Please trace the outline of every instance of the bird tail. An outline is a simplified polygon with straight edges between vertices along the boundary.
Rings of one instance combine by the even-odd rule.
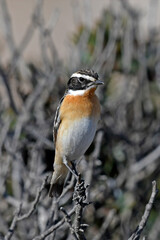
[[[49,196],[51,197],[55,196],[57,198],[60,196],[63,190],[64,183],[67,176],[68,170],[64,164],[63,163],[59,164],[56,164],[55,162],[54,166],[54,170],[51,181],[50,186],[49,192]]]

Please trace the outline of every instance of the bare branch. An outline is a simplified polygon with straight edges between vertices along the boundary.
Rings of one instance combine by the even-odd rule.
[[[131,170],[132,174],[136,173],[142,170],[151,164],[153,164],[153,162],[157,160],[160,156],[160,146],[159,146],[156,148],[150,153],[145,157],[143,158],[138,162],[137,162],[131,166]]]
[[[2,0],[0,1],[1,5],[3,18],[4,24],[5,37],[9,48],[11,52],[12,55],[12,57],[15,52],[15,44],[13,36],[12,27],[10,15],[8,9],[7,3],[6,0]]]
[[[8,96],[10,104],[11,107],[16,114],[18,113],[18,112],[13,96],[12,91],[10,85],[8,81],[9,80],[7,75],[2,68],[1,66],[0,69],[0,75],[6,89]]]
[[[17,212],[16,212],[11,224],[11,225],[7,234],[5,237],[5,240],[10,240],[12,237],[14,233],[16,227],[17,221],[18,223],[18,218],[21,211],[22,205],[23,204],[20,204],[18,209]]]
[[[38,236],[37,235],[34,239],[33,237],[33,240],[41,240],[45,238],[51,234],[57,229],[62,226],[65,222],[65,216],[64,218],[60,220],[57,224],[55,224],[45,231]],[[68,214],[69,217],[73,215],[75,211],[75,208],[73,208]]]
[[[18,216],[18,221],[22,221],[23,220],[30,217],[35,210],[37,206],[37,205],[39,202],[41,194],[46,185],[48,178],[48,176],[46,176],[44,180],[45,181],[43,181],[41,186],[37,192],[35,200],[34,200],[30,209],[28,212],[28,213],[25,214],[19,217]]]
[[[153,204],[154,203],[157,192],[156,181],[153,181],[152,184],[152,193],[148,203],[145,208],[145,211],[139,224],[134,232],[128,240],[139,240],[140,238],[140,236],[146,224],[150,214]]]
[[[106,231],[109,226],[109,225],[113,219],[113,218],[115,214],[115,210],[111,210],[106,217],[103,223],[101,228],[100,229],[98,233],[93,239],[94,240],[101,240]]]
[[[41,186],[37,192],[37,194],[35,200],[34,200],[30,209],[27,213],[21,216],[19,216],[22,208],[22,203],[20,204],[18,209],[15,215],[15,217],[14,217],[8,232],[6,236],[5,235],[5,240],[7,240],[11,239],[14,233],[16,226],[17,222],[21,221],[28,218],[32,215],[36,208],[39,202],[40,197],[43,190],[46,184],[48,177],[49,176],[46,176]]]
[[[64,213],[65,217],[65,221],[67,222],[70,228],[71,233],[73,236],[75,240],[78,240],[78,237],[76,235],[75,230],[72,225],[70,216],[68,214],[64,208],[62,207],[59,209]]]

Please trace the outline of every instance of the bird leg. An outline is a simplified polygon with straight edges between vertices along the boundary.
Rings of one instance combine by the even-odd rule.
[[[78,173],[76,169],[76,166],[72,160],[71,162],[72,168],[75,173],[77,176],[77,178],[79,174]]]
[[[78,178],[79,177],[74,164],[75,163],[71,162],[72,167],[69,166],[66,156],[63,157],[63,162],[64,164],[68,169],[75,177],[77,180]]]

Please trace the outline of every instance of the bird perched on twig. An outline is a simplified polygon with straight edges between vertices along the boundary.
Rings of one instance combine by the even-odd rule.
[[[62,193],[63,187],[69,169],[74,174],[70,164],[84,154],[91,144],[94,138],[96,132],[97,126],[100,116],[100,104],[98,98],[95,93],[97,86],[103,84],[103,82],[99,80],[98,74],[91,70],[81,70],[72,74],[68,82],[68,88],[61,100],[56,112],[54,123],[54,135],[55,149],[54,170],[51,181],[51,184],[49,192],[50,197],[57,197]]]

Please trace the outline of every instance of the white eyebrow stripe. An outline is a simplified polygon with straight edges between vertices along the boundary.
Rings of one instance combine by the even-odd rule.
[[[94,78],[90,76],[85,75],[78,73],[73,73],[71,76],[71,78],[74,77],[80,78],[81,77],[87,80],[94,81],[95,81],[95,78]]]

